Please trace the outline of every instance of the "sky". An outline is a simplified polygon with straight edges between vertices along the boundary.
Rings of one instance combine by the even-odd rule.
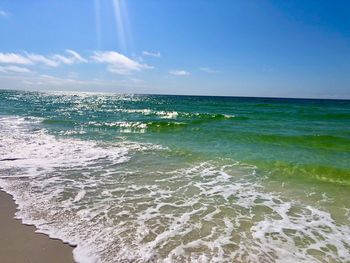
[[[82,1],[60,0],[0,0],[0,89],[16,89],[50,91],[64,90],[127,93],[273,97],[294,97],[350,99],[350,1],[308,0],[283,1],[277,0],[125,0],[86,0]]]

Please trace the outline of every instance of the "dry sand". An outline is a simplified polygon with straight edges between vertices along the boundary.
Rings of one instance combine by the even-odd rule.
[[[46,235],[38,233],[35,233],[36,228],[33,226],[23,225],[19,219],[14,219],[14,215],[16,211],[16,205],[13,200],[12,196],[0,190],[0,263],[73,263],[72,247],[67,244],[65,244],[59,240],[51,239]]]

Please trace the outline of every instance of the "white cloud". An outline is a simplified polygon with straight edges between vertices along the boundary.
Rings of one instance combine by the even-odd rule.
[[[215,70],[214,70],[210,68],[206,67],[203,67],[199,69],[201,70],[201,71],[212,74],[212,73],[216,73],[219,71]]]
[[[59,66],[59,62],[55,60],[51,59],[48,58],[42,55],[35,54],[31,53],[26,53],[27,57],[32,63],[32,64],[36,64],[38,63],[46,65],[51,67],[55,67]]]
[[[142,54],[146,56],[157,57],[161,57],[161,55],[159,51],[155,52],[143,51]]]
[[[5,73],[31,73],[32,71],[27,68],[23,67],[15,66],[11,65],[13,66],[0,66],[0,72]]]
[[[4,17],[8,15],[8,13],[3,10],[0,10],[0,17]]]
[[[86,63],[89,62],[78,53],[75,51],[69,49],[65,49],[67,50],[65,51],[73,56],[70,58],[74,58],[75,61],[78,62]]]
[[[138,62],[127,57],[126,56],[114,51],[98,51],[94,53],[94,54],[91,58],[95,61],[99,63],[107,64],[107,69],[111,72],[116,74],[125,75],[130,74],[130,73],[135,71],[139,71],[143,69],[148,69],[152,68],[152,67],[145,64],[141,64]]]
[[[140,61],[132,59],[124,55],[114,51],[97,51],[91,56],[89,60],[83,57],[75,51],[67,49],[65,54],[59,54],[45,55],[34,53],[30,53],[25,51],[22,53],[0,53],[0,64],[9,64],[9,67],[1,66],[1,72],[22,72],[30,70],[22,68],[23,69],[12,67],[15,65],[25,65],[29,66],[42,65],[50,67],[57,67],[63,65],[70,65],[80,63],[88,63],[95,62],[105,64],[108,71],[116,74],[125,75],[145,69],[151,69],[152,67]]]
[[[38,63],[42,63],[48,66],[52,67],[56,67],[62,64],[70,65],[78,63],[85,63],[88,61],[85,59],[75,51],[67,49],[66,52],[71,55],[69,56],[64,56],[59,54],[55,54],[49,57],[46,57],[42,55],[32,54],[27,54],[28,58],[32,60],[33,62]]]
[[[18,64],[27,65],[42,64],[51,67],[55,67],[59,66],[63,64],[69,65],[79,63],[87,63],[87,60],[85,59],[76,52],[69,49],[65,51],[70,55],[68,56],[64,56],[59,54],[55,54],[50,56],[46,56],[39,54],[24,52],[24,54],[8,53],[0,53],[0,64]]]
[[[169,74],[177,76],[188,76],[191,74],[187,71],[183,70],[173,70],[169,71]]]
[[[76,52],[72,50],[67,49],[66,52],[70,54],[70,56],[65,56],[57,54],[52,56],[52,57],[57,63],[61,63],[69,65],[77,63],[87,63],[87,60],[81,57],[81,55]]]
[[[53,55],[52,57],[57,64],[64,63],[62,64],[67,64],[69,65],[74,63],[73,59],[69,58],[71,57],[67,57],[57,54]]]
[[[0,63],[3,64],[19,64],[26,65],[33,64],[31,60],[24,56],[19,54],[11,53],[0,53]]]

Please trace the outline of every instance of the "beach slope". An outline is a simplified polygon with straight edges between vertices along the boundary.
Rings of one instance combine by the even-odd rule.
[[[73,263],[72,247],[67,244],[62,243],[60,240],[51,239],[46,235],[38,233],[35,233],[35,226],[23,225],[20,220],[14,218],[16,210],[16,205],[10,195],[0,190],[0,262],[5,263],[24,263],[26,262],[45,263],[49,262],[54,263]]]

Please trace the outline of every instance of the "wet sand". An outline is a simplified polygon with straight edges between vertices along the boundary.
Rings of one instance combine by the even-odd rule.
[[[0,190],[0,262],[3,263],[49,263],[74,263],[72,252],[72,247],[59,240],[49,238],[46,234],[35,233],[36,227],[22,224],[20,220],[13,218],[16,211],[16,205],[13,200],[12,196]]]

